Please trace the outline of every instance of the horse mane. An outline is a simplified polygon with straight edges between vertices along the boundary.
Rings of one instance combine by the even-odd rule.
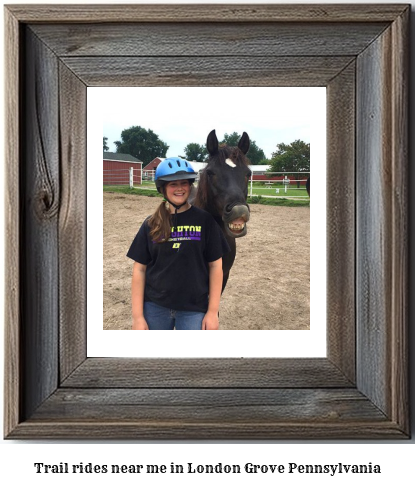
[[[194,204],[198,207],[206,210],[208,206],[208,185],[209,187],[207,170],[216,166],[217,165],[224,165],[227,158],[231,158],[237,166],[248,166],[249,162],[243,152],[237,147],[229,146],[226,144],[220,144],[217,153],[209,156],[208,163],[206,167],[199,173],[200,175]]]
[[[208,181],[206,170],[206,168],[199,172],[199,176],[200,175],[197,188],[196,196],[194,201],[194,205],[199,208],[203,209],[207,209],[208,197]]]

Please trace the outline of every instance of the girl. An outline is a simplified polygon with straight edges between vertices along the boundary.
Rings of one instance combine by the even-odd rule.
[[[154,213],[144,221],[129,250],[127,256],[134,260],[132,283],[132,300],[133,330],[217,330],[219,326],[218,313],[223,278],[222,265],[222,256],[230,250],[219,226],[210,214],[191,205],[188,201],[192,185],[197,175],[187,161],[179,157],[166,159],[157,166],[155,178],[158,191],[163,194],[164,200]]]

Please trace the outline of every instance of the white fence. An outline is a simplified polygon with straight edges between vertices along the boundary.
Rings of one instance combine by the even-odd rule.
[[[308,198],[308,195],[306,191],[306,182],[310,175],[310,172],[273,172],[255,173],[255,166],[251,166],[253,172],[250,179],[249,189],[250,187],[249,195],[250,197],[257,196],[281,198]]]
[[[250,179],[249,188],[249,197],[258,196],[273,198],[297,198],[301,199],[308,198],[306,191],[306,182],[311,172],[286,172],[264,173],[258,174],[253,171]],[[121,186],[138,187],[151,189],[155,189],[155,170],[148,171],[131,168],[129,169],[120,169],[104,170],[103,178],[105,186]]]
[[[147,172],[144,168],[143,173],[143,180],[146,181],[153,181],[154,183],[155,177],[155,170],[147,170]]]

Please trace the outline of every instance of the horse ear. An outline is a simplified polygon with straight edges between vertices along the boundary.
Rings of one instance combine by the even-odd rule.
[[[243,134],[241,138],[238,143],[238,148],[245,154],[247,154],[248,151],[250,146],[250,140],[248,134],[245,132],[243,132]]]
[[[215,130],[212,130],[209,134],[207,138],[207,144],[206,144],[208,152],[212,156],[218,152],[218,145],[219,145]]]

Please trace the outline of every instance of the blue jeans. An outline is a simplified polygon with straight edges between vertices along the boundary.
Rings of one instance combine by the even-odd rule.
[[[205,312],[182,311],[178,311],[163,307],[151,302],[146,301],[144,304],[144,316],[150,330],[201,330],[202,326],[202,322],[205,315]]]

